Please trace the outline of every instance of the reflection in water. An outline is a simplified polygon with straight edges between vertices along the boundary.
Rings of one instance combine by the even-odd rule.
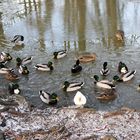
[[[28,79],[26,77],[22,76],[19,83],[24,91],[23,93],[30,98],[34,98],[40,105],[40,101],[38,98],[38,90],[45,89],[56,92],[61,96],[61,103],[57,106],[69,105],[73,104],[74,93],[64,93],[62,90],[60,85],[66,80],[75,81],[83,81],[86,83],[82,91],[87,97],[89,107],[94,107],[98,109],[113,109],[125,105],[134,107],[138,107],[139,105],[140,98],[135,90],[135,85],[139,83],[139,79],[135,78],[130,84],[118,84],[119,89],[117,89],[118,96],[116,100],[107,104],[103,104],[98,102],[95,97],[98,93],[98,89],[94,88],[93,83],[93,79],[91,78],[94,74],[98,74],[104,61],[108,61],[112,73],[106,78],[111,79],[117,72],[116,68],[119,61],[125,61],[129,66],[131,70],[133,68],[138,69],[139,63],[137,60],[139,56],[139,51],[135,52],[135,51],[139,46],[139,37],[135,38],[134,43],[129,43],[129,35],[139,35],[140,31],[138,30],[139,26],[140,15],[135,14],[140,12],[140,2],[135,6],[136,3],[128,0],[121,1],[113,0],[81,0],[58,0],[14,0],[10,2],[9,8],[5,8],[7,2],[2,2],[0,5],[0,12],[4,12],[0,18],[0,51],[7,51],[14,57],[20,56],[22,57],[33,55],[34,57],[32,64],[28,65],[30,72]],[[97,54],[97,59],[94,63],[82,64],[83,70],[79,75],[72,76],[70,72],[71,66],[73,65],[78,54],[88,52]],[[22,34],[25,38],[25,46],[20,48],[11,47],[11,44],[5,45],[3,41],[9,40],[16,34]],[[53,61],[54,65],[54,71],[51,73],[44,73],[38,72],[32,67],[38,63],[46,63],[49,61]],[[68,49],[68,54],[65,59],[61,59],[61,61],[51,59],[53,52],[61,49]],[[125,45],[123,42],[119,43],[114,40],[114,35],[117,29],[125,30]],[[0,81],[3,81],[1,87],[8,82],[2,77],[1,77]],[[15,67],[14,59],[12,62],[6,65]],[[137,98],[137,102],[133,103],[134,96]],[[138,77],[140,76],[140,72],[137,72]]]

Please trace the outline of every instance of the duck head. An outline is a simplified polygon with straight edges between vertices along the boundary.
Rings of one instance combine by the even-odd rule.
[[[53,65],[52,67],[53,64],[50,60],[47,65],[50,69],[51,70],[53,70]]]
[[[104,62],[103,64],[103,68],[106,69],[107,67],[107,62]]]
[[[68,87],[69,87],[70,83],[67,81],[65,81],[63,85],[63,89],[65,92]]]
[[[58,52],[54,52],[53,55],[54,55],[54,59],[57,59]]]
[[[94,75],[95,82],[98,82],[99,80],[99,76],[98,75]]]
[[[12,94],[20,94],[20,92],[19,85],[16,83],[10,83],[8,87],[9,93]]]

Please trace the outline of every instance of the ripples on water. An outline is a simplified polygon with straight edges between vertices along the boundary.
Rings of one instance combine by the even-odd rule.
[[[80,90],[87,97],[87,107],[91,107],[102,110],[108,109],[109,110],[115,109],[124,106],[139,108],[140,94],[135,90],[140,81],[139,61],[138,60],[140,55],[139,46],[139,37],[140,33],[133,28],[132,32],[130,22],[134,23],[135,21],[131,18],[127,24],[126,21],[126,16],[128,13],[127,9],[129,6],[134,9],[135,3],[125,1],[126,3],[121,2],[117,3],[116,7],[121,9],[122,6],[125,6],[123,18],[121,18],[123,24],[120,26],[121,22],[117,25],[114,14],[119,14],[114,11],[109,11],[114,13],[109,20],[104,15],[108,16],[103,5],[108,6],[108,1],[105,5],[105,1],[93,2],[91,0],[85,1],[80,5],[76,0],[73,6],[72,1],[62,1],[62,3],[58,3],[58,1],[48,1],[36,2],[36,8],[33,2],[29,5],[28,1],[26,4],[22,1],[13,1],[9,9],[8,8],[7,2],[0,6],[3,11],[2,19],[0,22],[0,28],[1,32],[0,37],[0,51],[5,51],[10,53],[14,59],[7,65],[9,66],[16,67],[15,59],[18,55],[22,58],[31,54],[34,58],[32,63],[27,65],[30,71],[29,76],[21,76],[21,78],[18,82],[22,90],[22,94],[28,98],[34,105],[45,108],[47,106],[41,102],[38,94],[39,90],[45,90],[49,92],[56,92],[60,98],[60,101],[57,106],[59,107],[73,105],[73,98],[76,92],[66,93],[61,89],[62,85],[65,80],[76,81],[85,81],[85,86]],[[137,71],[136,77],[131,81],[127,83],[118,83],[116,91],[117,93],[117,98],[113,101],[106,103],[99,102],[96,98],[98,95],[98,90],[94,85],[93,75],[96,74],[100,75],[99,71],[102,67],[103,61],[108,61],[109,67],[111,70],[111,74],[106,78],[111,80],[113,76],[117,74],[117,68],[119,61],[125,62],[128,66],[130,70],[136,69]],[[94,52],[97,54],[97,60],[94,62],[85,64],[81,64],[83,68],[82,72],[78,75],[74,76],[71,73],[71,68],[75,63],[76,58],[79,53]],[[126,31],[125,40],[125,44],[118,44],[113,41],[113,33],[117,30],[117,26],[122,27]],[[54,71],[50,72],[40,72],[35,70],[33,66],[38,63],[46,63],[51,60],[54,64]],[[19,48],[14,46],[8,41],[16,34],[22,34],[25,38],[25,45]],[[68,55],[64,58],[60,60],[54,60],[52,57],[53,52],[62,49],[68,49]],[[7,88],[9,81],[5,80],[1,74],[0,79],[0,88]],[[136,15],[137,20],[140,20],[139,15]],[[100,4],[101,9],[98,9],[98,4]],[[137,12],[139,8],[140,4],[138,3]],[[133,34],[135,30],[138,35]],[[83,8],[87,8],[84,13]],[[110,27],[106,27],[109,23]],[[99,79],[103,79],[101,75]],[[77,17],[79,11],[79,17]],[[65,9],[69,8],[69,10]],[[120,11],[121,15],[122,11]]]

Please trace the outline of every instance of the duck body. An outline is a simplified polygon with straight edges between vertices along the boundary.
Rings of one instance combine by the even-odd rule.
[[[12,42],[16,44],[14,45],[23,45],[24,43],[24,36],[20,35],[15,35],[11,41]]]
[[[120,61],[118,67],[118,69],[119,73],[124,74],[128,72],[128,68],[125,63],[124,63]]]
[[[63,90],[67,92],[75,91],[81,89],[84,84],[83,82],[71,82],[65,81],[63,86]]]
[[[117,30],[116,34],[115,35],[116,39],[119,41],[123,41],[124,39],[124,31],[120,30]]]
[[[65,57],[67,55],[67,51],[65,50],[61,50],[53,53],[54,59],[59,59]]]
[[[114,83],[107,80],[103,80],[99,81],[99,77],[96,75],[94,75],[95,82],[93,83],[95,83],[97,87],[105,89],[115,89],[117,87],[113,84]]]
[[[1,52],[0,57],[0,61],[4,63],[4,62],[12,60],[12,58],[10,54],[5,52]]]
[[[28,70],[27,66],[23,65],[20,65],[19,68],[19,70],[18,70],[20,74],[26,75],[29,74],[29,70]]]
[[[132,70],[134,71],[130,71],[126,73],[121,75],[121,77],[117,76],[117,75],[113,77],[113,80],[120,82],[126,82],[130,80],[135,76],[136,72],[136,70]]]
[[[109,92],[105,93],[107,92],[103,92],[97,97],[96,97],[98,100],[103,101],[108,101],[113,100],[117,97],[115,93],[113,92],[111,92],[107,93]]]
[[[52,64],[52,62],[48,62],[48,64],[37,64],[33,67],[35,67],[35,69],[42,71],[52,71],[54,68]]]
[[[75,96],[74,95],[74,100],[73,100],[76,106],[81,107],[85,105],[87,101],[86,97],[79,91],[78,90]]]
[[[105,76],[109,74],[110,72],[110,71],[107,67],[107,62],[104,62],[103,65],[103,67],[100,72],[101,74],[101,75]]]
[[[53,93],[51,94],[42,90],[40,90],[39,93],[40,98],[44,103],[52,105],[57,103],[58,102],[58,98],[57,94]]]
[[[14,69],[10,68],[2,67],[4,68],[0,68],[0,74],[7,74]]]
[[[31,56],[27,57],[26,57],[22,59],[18,57],[17,59],[16,57],[17,65],[17,66],[24,65],[25,65],[32,62],[33,57]]]
[[[78,72],[82,71],[82,66],[80,66],[80,62],[81,61],[77,60],[75,65],[71,68],[71,72],[74,73],[80,73]]]
[[[96,54],[94,53],[90,54],[87,54],[81,55],[77,58],[79,59],[81,63],[85,63],[92,62],[96,60]]]
[[[19,79],[19,76],[17,74],[16,75],[14,71],[8,71],[10,72],[6,73],[5,77],[7,80],[14,81]]]
[[[8,90],[10,94],[20,94],[21,90],[19,89],[19,85],[16,83],[10,83],[8,87]]]

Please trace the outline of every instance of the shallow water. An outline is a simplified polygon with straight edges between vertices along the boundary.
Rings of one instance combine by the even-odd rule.
[[[0,52],[3,51],[8,52],[13,56],[13,60],[7,65],[16,68],[15,58],[18,56],[23,57],[33,55],[33,62],[27,65],[30,71],[29,76],[22,76],[18,82],[22,90],[22,94],[36,106],[45,108],[47,106],[41,102],[38,93],[39,90],[45,90],[51,93],[56,92],[60,99],[57,107],[73,105],[73,98],[76,92],[66,93],[61,89],[62,85],[65,80],[74,81],[84,81],[85,83],[84,87],[80,90],[87,98],[87,107],[92,107],[98,110],[110,110],[119,108],[125,106],[139,109],[140,101],[140,94],[136,89],[136,88],[140,82],[139,58],[140,54],[140,30],[138,30],[140,26],[140,15],[138,14],[140,11],[140,2],[135,0],[134,1],[128,0],[113,1],[111,0],[60,0],[14,0],[11,2],[4,0],[0,3]],[[94,85],[93,75],[96,74],[100,75],[99,71],[102,67],[104,61],[108,62],[111,73],[105,78],[112,80],[112,77],[117,74],[117,67],[120,60],[127,64],[130,70],[136,69],[137,71],[135,78],[131,81],[127,83],[119,83],[116,88],[117,98],[113,101],[106,103],[99,102],[96,98],[98,95],[98,90]],[[75,62],[77,55],[86,52],[95,52],[97,55],[97,59],[94,63],[81,64],[83,68],[82,72],[74,77],[70,71]],[[40,72],[35,70],[33,66],[38,63],[47,63],[48,61],[52,61],[55,67],[53,72]],[[10,43],[10,39],[17,34],[22,34],[25,38],[25,45],[22,47],[17,47]],[[60,60],[53,60],[52,55],[55,50],[68,49],[68,55]],[[125,43],[118,43],[114,41],[114,35],[117,29],[122,29],[125,33]],[[9,82],[1,74],[0,79],[0,89],[6,88]],[[99,79],[103,79],[101,75]]]

